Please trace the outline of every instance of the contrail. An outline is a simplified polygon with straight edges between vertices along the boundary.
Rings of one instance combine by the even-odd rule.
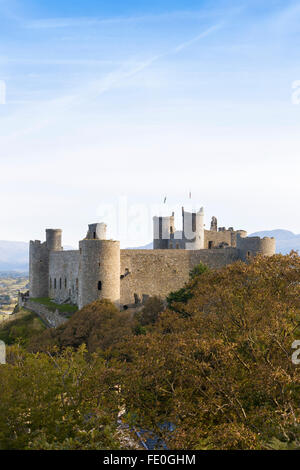
[[[178,53],[205,37],[218,30],[224,25],[221,24],[217,24],[213,26],[212,26],[198,35],[192,39],[181,44],[174,48],[175,49],[171,52]]]
[[[101,80],[92,83],[80,90],[74,90],[72,94],[61,97],[42,104],[43,108],[43,114],[48,116],[45,119],[38,118],[35,124],[13,133],[6,135],[7,139],[15,138],[23,134],[25,135],[45,127],[53,120],[53,116],[57,116],[57,106],[64,108],[91,100],[119,86],[123,81],[136,75],[146,69],[159,60],[170,55],[179,53],[193,44],[218,30],[222,27],[222,24],[217,24],[210,27],[190,40],[180,44],[166,52],[156,55],[137,64],[129,70],[125,71],[120,70],[109,74]],[[36,112],[40,106],[35,106]]]
[[[174,48],[165,53],[159,54],[138,64],[135,68],[121,75],[121,79],[127,78],[131,77],[148,68],[154,63],[163,58],[168,56],[172,54],[177,54],[179,53],[193,44],[206,37],[218,30],[224,25],[222,24],[217,24],[212,26],[195,37],[190,40],[180,44]],[[111,83],[112,86],[101,90],[100,94],[104,93],[114,86],[119,84],[120,80],[115,80],[117,81]]]

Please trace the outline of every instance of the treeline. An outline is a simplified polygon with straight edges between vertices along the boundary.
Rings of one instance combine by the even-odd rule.
[[[300,366],[292,362],[292,343],[300,337],[300,258],[295,252],[287,256],[277,255],[269,258],[257,257],[249,265],[239,262],[218,271],[210,271],[201,267],[191,274],[191,281],[178,292],[169,294],[167,309],[159,298],[149,299],[143,310],[136,315],[126,311],[120,312],[108,301],[94,302],[75,314],[66,324],[56,329],[48,330],[30,339],[26,350],[18,345],[10,346],[8,353],[8,364],[0,367],[0,448],[69,449],[111,449],[121,447],[116,420],[121,409],[124,413],[122,419],[130,425],[152,430],[164,439],[170,449],[300,449]],[[165,423],[172,423],[172,431]]]

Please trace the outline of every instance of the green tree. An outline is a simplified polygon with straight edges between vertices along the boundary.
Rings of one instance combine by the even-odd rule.
[[[188,286],[177,290],[179,291],[172,292],[166,297],[168,308],[171,310],[178,313],[183,313],[184,315],[184,306],[188,301],[188,300],[192,298],[192,292],[189,287],[190,286]]]
[[[190,272],[189,274],[191,279],[195,279],[194,278],[199,276],[206,272],[210,271],[209,270],[208,266],[202,263],[200,263],[194,267]]]
[[[48,329],[39,336],[35,336],[29,344],[29,350],[34,352],[39,351],[46,351],[53,346],[57,346],[61,349],[68,347],[78,348],[81,344],[85,343],[89,352],[94,352],[98,349],[105,350],[115,343],[119,342],[121,338],[133,334],[134,322],[132,316],[129,312],[125,311],[120,312],[118,308],[108,300],[98,300],[86,306],[79,311],[75,313],[69,321],[57,328]]]
[[[116,386],[117,382],[113,369],[107,369],[105,362],[95,355],[88,357],[84,344],[75,352],[69,349],[58,355],[58,350],[46,353],[31,354],[26,352],[17,346],[10,347],[8,351],[8,364],[0,366],[0,449],[113,449],[119,446],[116,436],[116,425],[119,406],[119,394]]]
[[[154,324],[157,320],[159,316],[159,315],[164,309],[164,304],[161,298],[160,298],[156,296],[152,296],[154,297],[149,297],[146,301],[144,306],[142,310],[138,315],[137,317],[139,321],[142,326]]]

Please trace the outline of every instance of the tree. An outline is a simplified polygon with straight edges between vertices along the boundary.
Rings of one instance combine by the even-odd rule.
[[[184,306],[192,296],[193,295],[189,287],[190,286],[188,286],[177,290],[179,291],[171,292],[167,297],[167,304],[169,309],[175,312],[184,314]]]
[[[199,277],[205,273],[209,272],[209,268],[202,263],[200,263],[191,270],[189,274],[190,278],[190,282],[186,284],[183,288],[179,289],[178,291],[172,292],[167,296],[167,302],[169,309],[181,314],[185,315],[184,305],[191,299],[193,295],[192,288],[195,282]]]
[[[117,381],[113,368],[107,369],[105,362],[95,355],[88,357],[85,346],[80,347],[77,352],[67,349],[58,355],[57,349],[47,353],[31,354],[26,352],[18,346],[11,346],[8,351],[8,364],[0,366],[0,449],[114,449],[119,447],[116,432],[117,417],[119,406],[119,395],[116,385]]]
[[[137,317],[139,321],[142,326],[154,324],[157,320],[159,316],[159,315],[164,309],[164,304],[161,298],[160,298],[156,296],[152,296],[154,297],[149,297],[146,301],[144,306],[142,310],[138,315]]]
[[[29,350],[34,352],[39,351],[46,351],[55,345],[61,349],[68,347],[78,348],[82,344],[86,344],[87,348],[89,352],[94,352],[98,349],[105,350],[115,343],[119,342],[120,338],[133,334],[132,331],[134,324],[131,314],[124,311],[120,312],[118,308],[108,300],[98,300],[84,307],[73,315],[69,321],[57,328],[49,329],[40,335],[33,338],[29,345]]]
[[[199,276],[206,272],[210,271],[209,270],[208,266],[202,263],[200,263],[194,267],[190,272],[190,274],[189,274],[191,279],[195,279],[194,278]]]
[[[277,447],[288,448],[300,448],[300,408],[300,368],[291,362],[293,340],[300,337],[299,317],[300,307],[300,258],[295,252],[287,256],[257,257],[249,264],[238,262],[221,270],[208,272],[202,277],[194,280],[190,286],[191,296],[186,303],[181,305],[184,315],[168,310],[162,314],[152,330],[145,335],[136,337],[134,343],[127,339],[123,346],[129,358],[124,365],[121,390],[127,411],[136,418],[140,425],[163,435],[161,423],[172,422],[176,430],[170,435],[164,435],[170,448],[185,449],[264,449]]]

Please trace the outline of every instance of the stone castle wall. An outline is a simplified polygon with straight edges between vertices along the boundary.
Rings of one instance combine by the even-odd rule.
[[[275,253],[276,249],[276,242],[274,238],[264,237],[266,238],[254,237],[247,237],[237,236],[237,247],[239,251],[241,260],[244,261],[259,254],[266,256],[271,256]]]
[[[223,243],[225,243],[229,246],[234,247],[236,247],[237,240],[237,236],[238,234],[242,234],[243,236],[247,236],[247,232],[240,230],[241,231],[227,230],[214,231],[212,230],[205,230],[204,237],[204,246],[207,250],[209,247],[211,243],[212,247],[216,247]]]
[[[78,299],[79,257],[79,250],[71,250],[69,251],[56,251],[50,252],[49,257],[49,297],[59,303],[66,302],[69,298],[69,302],[77,305]]]
[[[105,224],[90,224],[87,237],[79,242],[79,250],[63,251],[61,245],[61,231],[48,229],[45,244],[38,241],[30,241],[30,297],[49,297],[58,303],[70,303],[77,304],[79,308],[97,299],[106,298],[118,305],[127,306],[139,305],[149,296],[157,295],[165,298],[171,291],[180,289],[188,281],[190,269],[201,262],[214,269],[221,268],[238,260],[247,261],[250,257],[260,254],[269,256],[275,254],[275,240],[270,238],[248,237],[246,231],[235,231],[231,228],[227,230],[222,228],[217,231],[216,219],[212,221],[212,230],[204,230],[204,249],[187,249],[177,248],[176,236],[180,232],[174,232],[173,216],[161,219],[153,218],[159,242],[164,228],[174,236],[167,248],[171,247],[171,242],[176,244],[167,250],[163,243],[161,249],[147,250],[120,250],[120,242],[105,239]],[[203,212],[201,211],[191,218],[193,230],[200,234]],[[219,248],[222,243],[226,247]]]
[[[189,272],[193,267],[201,262],[212,268],[220,268],[239,259],[238,252],[235,248],[224,248],[226,249],[193,250],[121,250],[121,305],[132,305],[143,300],[148,296],[158,295],[165,298],[172,291],[180,289],[189,278]]]
[[[26,309],[37,314],[42,320],[47,327],[54,328],[59,326],[67,322],[68,318],[58,313],[58,311],[54,312],[50,310],[45,306],[37,303],[27,298],[21,305]]]

